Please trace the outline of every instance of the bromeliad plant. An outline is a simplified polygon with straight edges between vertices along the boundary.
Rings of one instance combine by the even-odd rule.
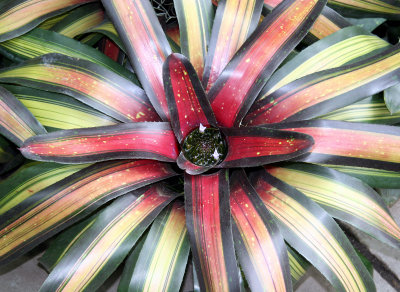
[[[400,230],[380,197],[372,187],[400,188],[400,128],[389,125],[400,122],[395,96],[400,77],[400,47],[349,24],[347,20],[326,6],[325,0],[286,0],[282,1],[236,0],[184,0],[174,0],[180,34],[168,25],[165,35],[149,0],[104,0],[100,3],[90,0],[11,0],[0,3],[0,50],[5,57],[0,74],[0,129],[2,134],[17,145],[24,158],[41,162],[27,162],[0,184],[0,262],[5,264],[57,234],[40,262],[51,272],[41,291],[94,291],[124,262],[120,290],[179,291],[191,252],[194,265],[194,289],[205,291],[240,291],[246,284],[253,291],[290,291],[310,262],[340,291],[375,291],[372,278],[334,218],[350,224],[392,246],[400,248]],[[106,35],[127,54],[135,74],[90,46],[98,42],[99,35]],[[359,12],[363,9],[391,19],[399,18],[400,10],[381,11],[372,7],[352,8]],[[122,56],[108,40],[102,50],[115,59]],[[384,94],[392,115],[387,110],[380,92],[390,87]],[[396,5],[391,2],[375,1],[385,7]],[[303,52],[295,48],[302,41]]]

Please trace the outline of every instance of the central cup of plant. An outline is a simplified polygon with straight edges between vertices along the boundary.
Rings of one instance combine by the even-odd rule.
[[[200,124],[200,127],[192,131],[184,140],[182,146],[182,150],[185,157],[191,162],[196,165],[201,166],[211,166],[215,165],[219,163],[223,160],[226,155],[227,151],[227,145],[219,129],[211,127],[207,128]]]

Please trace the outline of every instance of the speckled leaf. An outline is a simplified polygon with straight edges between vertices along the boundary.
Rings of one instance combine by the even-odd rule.
[[[109,16],[113,22],[125,46],[128,55],[135,71],[146,93],[160,117],[164,120],[169,120],[169,116],[167,104],[163,86],[162,75],[162,66],[167,57],[171,53],[171,49],[149,0],[103,0],[102,2]]]
[[[319,1],[311,0],[300,1],[292,0],[287,0],[283,2],[267,16],[250,37],[242,46],[223,71],[209,92],[209,98],[216,117],[218,122],[221,126],[228,127],[239,125],[241,121],[267,80],[273,72],[304,36],[321,11],[325,3],[323,0]],[[263,49],[266,43],[269,43],[268,50]]]
[[[229,193],[228,170],[222,170],[213,174],[192,176],[185,173],[185,204],[186,222],[199,284],[202,291],[240,291],[239,276],[239,271],[236,264],[236,260],[233,243],[231,226],[229,202]]]
[[[120,76],[104,67],[86,60],[78,59],[59,54],[49,54],[27,61],[17,66],[0,70],[0,82],[18,84],[44,90],[56,92],[69,95],[85,103],[118,120],[125,122],[158,121],[159,117],[152,107],[146,95],[142,89],[127,79]]]
[[[175,161],[178,156],[178,145],[172,130],[169,124],[164,122],[158,123],[129,123],[109,126],[68,130],[63,130],[44,135],[39,135],[27,140],[20,149],[21,153],[26,157],[33,160],[57,162],[62,163],[85,163],[116,159],[153,159],[171,162]]]

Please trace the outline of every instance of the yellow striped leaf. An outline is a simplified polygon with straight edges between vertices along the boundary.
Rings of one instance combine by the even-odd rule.
[[[33,162],[35,163],[30,163],[23,166],[3,181],[0,182],[0,215],[4,213],[41,190],[82,169],[89,166],[88,164],[72,165],[65,165],[53,163],[41,163]]]
[[[176,197],[160,186],[152,186],[154,187],[142,189],[117,199],[100,213],[93,225],[88,228],[71,248],[59,263],[53,270],[42,286],[40,291],[80,291],[84,290],[91,291],[95,291],[112,273],[124,259],[139,238],[163,208]]]
[[[213,9],[212,2],[208,0],[175,0],[174,4],[179,24],[181,52],[188,58],[198,74],[200,79],[203,75],[204,65],[209,41],[214,13]]]
[[[320,207],[294,188],[270,175],[264,169],[253,174],[252,179],[252,184],[265,205],[275,217],[285,240],[294,248],[305,257],[325,276],[338,291],[375,291],[375,286],[371,276],[357,255],[355,251],[345,235],[333,219]]]
[[[329,0],[328,5],[338,11],[344,16],[349,17],[353,17],[357,18],[362,17],[383,17],[389,19],[396,20],[400,20],[400,4],[398,1],[384,0]]]
[[[329,213],[334,217],[347,222],[376,238],[395,247],[400,247],[400,229],[391,216],[381,197],[371,188],[356,179],[331,169],[309,164],[293,164],[283,167],[266,167],[267,172],[295,188],[320,205]]]
[[[43,127],[35,118],[14,95],[4,88],[0,86],[0,133],[2,134],[11,141],[19,146],[21,146],[25,140],[31,137],[39,134],[43,134],[47,133]]]
[[[45,20],[69,10],[80,5],[95,1],[93,0],[11,0],[9,1],[4,1],[0,5],[0,42],[19,36],[27,32]]]
[[[185,221],[185,213],[183,203],[178,201],[170,207],[162,212],[155,220],[144,242],[139,254],[133,253],[127,259],[122,277],[118,289],[122,291],[134,290],[137,291],[179,291],[184,275],[190,248]]]
[[[47,239],[59,231],[83,218],[91,212],[108,201],[127,192],[143,186],[176,175],[169,165],[160,162],[145,160],[120,160],[108,162],[98,163],[83,169],[60,181],[38,192],[14,208],[0,216],[0,263],[8,262]]]

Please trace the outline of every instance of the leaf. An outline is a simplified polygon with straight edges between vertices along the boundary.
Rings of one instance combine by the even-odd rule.
[[[208,0],[174,0],[174,6],[179,24],[180,32],[180,43],[182,54],[188,57],[200,79],[203,75],[204,66],[214,14],[212,2]]]
[[[164,210],[154,221],[142,247],[139,255],[135,263],[134,268],[127,264],[125,266],[121,281],[118,290],[121,291],[179,291],[184,275],[190,249],[185,222],[185,212],[182,202],[176,202],[169,208]],[[133,252],[131,256],[136,256]],[[127,263],[131,259],[128,258]]]
[[[225,136],[228,147],[228,152],[224,160],[216,167],[251,167],[290,159],[308,152],[311,148],[313,144],[313,140],[307,135],[303,135],[299,133],[292,133],[259,127],[248,127],[246,128],[240,128],[222,129]]]
[[[37,27],[46,30],[48,30],[63,19],[73,11],[76,9],[79,9],[80,6],[78,6],[78,7],[71,10],[58,15],[53,17],[49,18],[38,25]]]
[[[372,188],[356,179],[329,168],[308,164],[292,164],[282,167],[267,167],[266,171],[272,175],[290,185],[300,191],[322,207],[332,216],[353,225],[357,228],[382,241],[396,248],[400,247],[400,229],[394,221],[382,199]]]
[[[351,1],[347,0],[329,0],[328,5],[336,10],[344,16],[349,17],[353,17],[357,18],[364,17],[382,17],[387,19],[396,20],[400,20],[400,5],[397,1],[383,0],[364,1],[358,0]]]
[[[112,118],[88,106],[69,96],[21,86],[7,85],[3,86],[12,93],[33,115],[48,131],[52,131],[62,129],[70,129],[94,127],[118,124],[119,122]]]
[[[304,133],[313,137],[315,144],[309,152],[311,153],[297,159],[299,161],[323,164],[328,164],[373,168],[391,171],[399,171],[400,167],[400,158],[398,150],[400,143],[400,128],[392,126],[364,124],[360,123],[349,123],[336,121],[320,120],[313,120],[290,123],[283,123],[275,126],[276,128]]]
[[[204,86],[208,92],[222,71],[236,52],[255,29],[259,21],[261,13],[263,0],[252,0],[240,1],[236,0],[230,1],[219,1],[212,29],[211,38],[205,63],[205,67],[203,79]]]
[[[157,121],[160,119],[152,108],[143,90],[128,80],[118,75],[104,67],[88,61],[74,58],[58,54],[48,54],[43,56],[27,61],[17,66],[0,70],[0,82],[18,84],[43,90],[56,92],[69,95],[108,115],[123,122]]]
[[[400,45],[390,48],[365,60],[356,63],[318,72],[305,76],[290,83],[278,89],[264,98],[255,102],[246,117],[245,122],[249,125],[257,125],[269,123],[276,123],[284,121],[294,121],[310,119],[355,102],[363,98],[381,91],[400,82]]]
[[[306,273],[308,268],[311,266],[309,262],[303,257],[287,245],[287,249],[289,261],[291,277],[293,285],[293,286],[297,286],[296,285]]]
[[[163,208],[176,197],[168,193],[159,187],[155,186],[146,190],[139,190],[132,194],[128,194],[116,200],[101,212],[92,226],[86,230],[82,236],[67,253],[57,266],[54,269],[41,287],[40,291],[56,291],[63,290],[70,291],[74,290],[76,291],[85,289],[91,291],[96,290],[112,273],[124,259],[139,238]]]
[[[0,4],[0,42],[8,40],[23,34],[29,31],[48,18],[61,14],[78,6],[87,3],[95,1],[93,0],[11,0]]]
[[[216,121],[209,102],[194,68],[185,56],[176,53],[170,55],[164,64],[163,71],[164,86],[170,115],[175,118],[170,122],[175,134],[180,143],[185,139],[187,135],[201,124],[204,126],[216,126]]]
[[[232,235],[229,205],[229,193],[228,170],[222,170],[213,174],[192,176],[185,173],[185,206],[186,220],[193,258],[201,291],[240,291],[239,276],[234,249]]]
[[[385,103],[387,107],[391,114],[398,114],[400,111],[400,104],[399,100],[400,92],[400,85],[398,84],[388,88],[384,91],[384,97]]]
[[[351,24],[356,25],[360,27],[369,32],[371,32],[387,20],[384,18],[360,18],[362,19],[354,18],[347,18],[347,19]]]
[[[274,220],[253,188],[248,181],[244,171],[240,170],[233,173],[230,179],[230,203],[232,218],[234,219],[233,230],[233,234],[235,241],[235,249],[238,256],[239,262],[248,283],[252,291],[292,291],[291,281],[289,267],[289,261],[284,241]]]
[[[21,153],[26,157],[33,160],[57,162],[62,163],[82,163],[93,162],[116,159],[153,159],[171,162],[175,161],[178,156],[178,145],[169,124],[161,122],[159,123],[130,123],[100,127],[57,131],[46,135],[39,135],[27,140],[20,149]]]
[[[357,178],[361,180],[372,187],[377,188],[400,188],[400,173],[397,171],[390,171],[379,169],[374,168],[350,166],[329,164],[328,167],[334,169],[352,176]]]
[[[50,237],[65,228],[85,217],[101,205],[114,198],[130,191],[167,178],[177,174],[168,165],[160,162],[145,160],[139,160],[131,161],[121,160],[95,164],[75,173],[68,177],[40,191],[11,210],[0,216],[0,264],[7,263]]]
[[[71,248],[74,244],[74,243],[80,239],[87,229],[91,227],[95,222],[98,215],[99,214],[95,213],[82,221],[75,224],[65,230],[59,234],[51,241],[49,246],[44,253],[39,259],[40,265],[45,268],[49,274],[59,262]]]
[[[100,24],[93,28],[89,29],[86,33],[91,33],[89,32],[96,33],[100,33],[111,39],[114,42],[120,47],[120,49],[126,52],[126,50],[113,24],[113,23],[106,19]]]
[[[0,182],[0,214],[4,213],[41,190],[82,169],[89,166],[87,164],[75,165],[63,165],[52,163],[30,163],[23,166],[4,180]]]
[[[84,33],[90,29],[100,24],[104,19],[104,11],[100,3],[95,2],[77,8],[70,12],[67,16],[50,28],[50,30],[58,33],[70,38],[74,38],[79,35]]]
[[[251,177],[252,184],[268,209],[276,218],[279,228],[283,236],[288,243],[306,258],[328,279],[337,291],[375,291],[375,286],[373,280],[357,255],[355,251],[345,235],[333,219],[320,207],[295,189],[270,175],[262,169]]]
[[[262,99],[282,87],[297,79],[316,72],[341,66],[353,63],[361,59],[365,59],[372,54],[376,53],[385,48],[389,47],[388,43],[380,38],[371,34],[367,34],[363,29],[352,26],[343,29],[319,41],[303,50],[289,62],[283,66],[273,74],[259,95],[258,99]]]
[[[400,196],[400,190],[398,189],[378,189],[377,191],[381,196],[386,205],[390,207],[392,206],[399,200]]]
[[[76,58],[87,60],[103,66],[117,74],[139,84],[134,74],[122,66],[106,57],[100,52],[98,50],[72,39],[63,36],[55,32],[40,29],[37,28],[17,38],[1,43],[0,44],[0,48],[5,56],[19,63],[25,60],[35,58],[45,54],[53,53],[57,53]]]
[[[108,15],[113,22],[124,44],[132,65],[146,93],[160,117],[164,120],[169,120],[169,115],[163,86],[162,75],[162,66],[167,57],[171,52],[170,46],[160,25],[151,4],[148,0],[139,0],[135,1],[127,0],[108,0],[102,2]]]
[[[0,86],[0,133],[17,145],[20,146],[22,145],[24,141],[30,137],[40,134],[46,133],[46,131],[43,127],[27,109],[23,105],[14,95],[4,88]]]
[[[400,113],[395,114],[391,115],[385,104],[385,103],[381,95],[378,94],[367,98],[357,102],[353,104],[333,111],[317,118],[321,119],[336,120],[351,122],[356,122],[378,124],[395,124],[400,122]]]
[[[351,25],[348,21],[339,14],[329,7],[325,6],[322,11],[322,12],[315,22],[311,28],[309,32],[316,40],[322,39],[336,32],[341,30],[341,29]]]
[[[321,11],[324,5],[324,1],[305,0],[300,3],[300,0],[286,0],[264,19],[251,36],[242,46],[223,71],[209,92],[209,98],[217,120],[220,125],[226,127],[238,126],[266,81],[283,60],[304,36]],[[263,49],[266,43],[270,44],[267,50]]]

